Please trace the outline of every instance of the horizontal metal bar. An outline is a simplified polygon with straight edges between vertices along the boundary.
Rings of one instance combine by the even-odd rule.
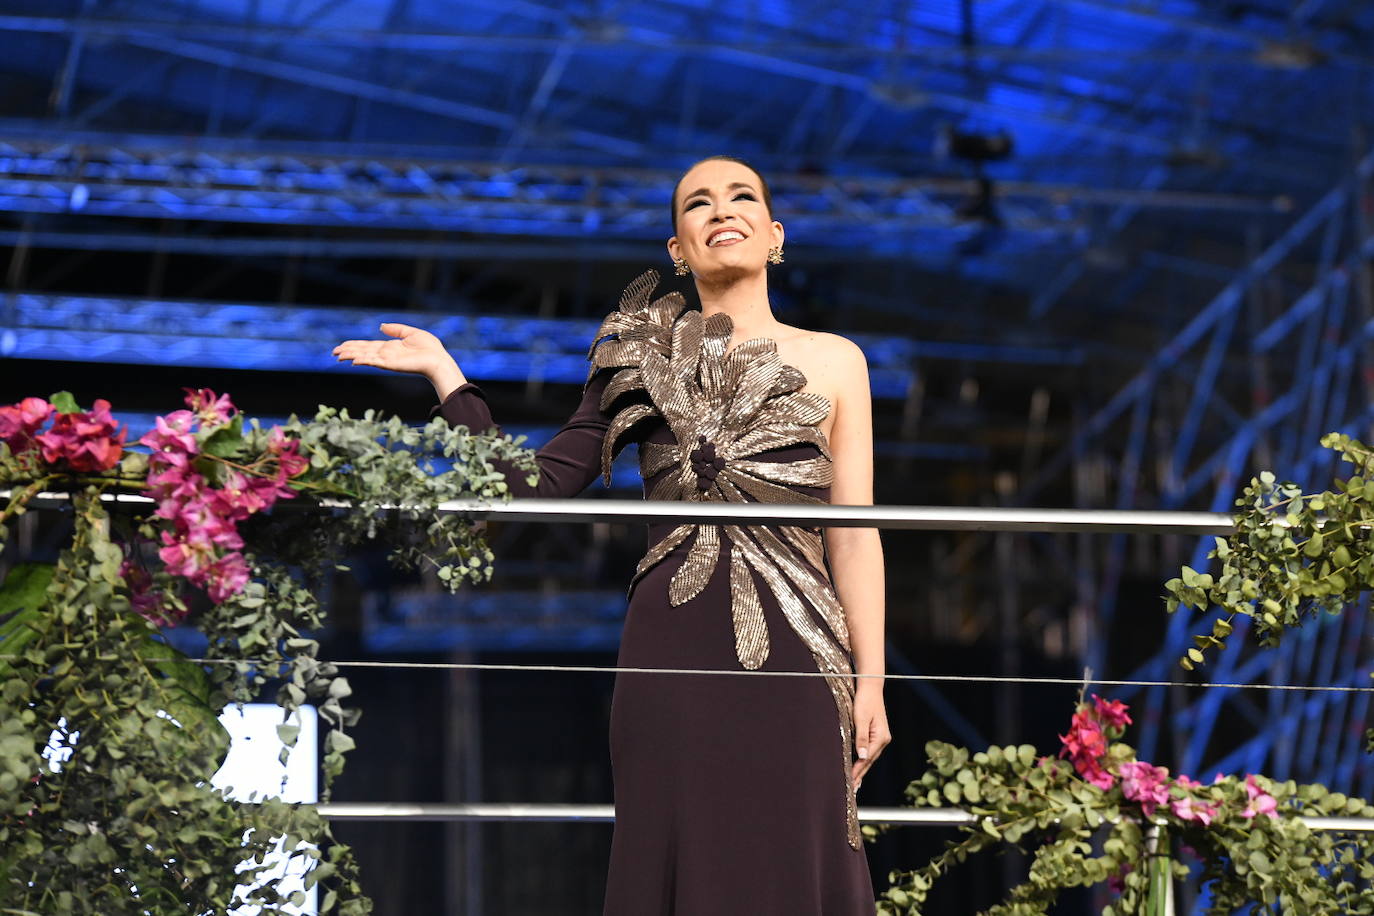
[[[431,803],[357,803],[331,802],[318,805],[319,813],[333,820],[370,821],[464,822],[567,822],[614,823],[614,806],[609,804],[503,804],[481,803],[459,804]],[[961,809],[951,808],[863,807],[858,811],[861,823],[924,826],[968,826],[978,823],[979,817]],[[1301,819],[1310,829],[1345,832],[1374,832],[1374,819],[1346,817],[1311,817]]]
[[[458,804],[422,803],[353,803],[331,802],[318,805],[319,812],[332,820],[446,822],[565,822],[614,823],[614,806],[609,804],[505,804],[483,803]],[[918,809],[894,807],[860,808],[859,819],[865,823],[896,823],[935,826],[955,826],[977,823],[974,816],[959,809]]]
[[[791,525],[831,527],[871,527],[883,529],[1069,532],[1121,532],[1207,534],[1226,534],[1234,528],[1231,516],[1221,513],[1172,511],[1040,509],[910,506],[864,506],[658,501],[635,499],[559,499],[525,498],[503,503],[469,500],[446,501],[437,508],[442,512],[456,512],[475,519],[538,522],[590,522]],[[46,491],[33,498],[34,505],[66,504],[71,495]],[[106,494],[103,499],[130,504],[152,504],[152,498],[128,494]],[[320,501],[323,508],[349,508],[348,502]],[[7,497],[10,491],[0,491],[0,498]]]
[[[769,525],[806,525],[917,530],[1030,531],[1080,531],[1224,534],[1233,529],[1232,517],[1219,513],[1143,511],[1121,511],[912,506],[855,506],[784,504],[696,503],[637,500],[523,499],[501,504],[483,504],[475,500],[444,503],[440,508],[481,518],[532,521],[593,521],[703,523],[743,523]]]

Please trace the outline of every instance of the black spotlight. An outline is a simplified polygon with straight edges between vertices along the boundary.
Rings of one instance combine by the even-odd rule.
[[[1003,160],[1009,157],[1015,148],[1012,136],[1004,130],[991,134],[982,134],[960,131],[951,125],[945,124],[937,136],[935,152],[939,158],[954,158],[978,164]]]

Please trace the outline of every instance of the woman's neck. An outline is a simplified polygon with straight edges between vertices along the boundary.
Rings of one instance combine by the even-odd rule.
[[[761,273],[745,278],[736,278],[717,284],[698,278],[697,288],[704,318],[720,312],[729,316],[734,326],[734,339],[741,340],[771,336],[779,324],[772,312],[767,293],[766,273]]]

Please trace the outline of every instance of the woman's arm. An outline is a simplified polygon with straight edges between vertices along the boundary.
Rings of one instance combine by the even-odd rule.
[[[834,584],[848,623],[856,673],[865,676],[857,680],[854,717],[856,751],[859,758],[853,766],[855,787],[890,739],[882,695],[885,666],[885,584],[882,546],[877,528],[827,527],[825,537]],[[840,392],[832,406],[835,413],[830,439],[833,462],[832,504],[840,505],[873,505],[873,459],[871,394],[866,360],[861,350],[851,342],[837,338],[832,390]]]
[[[468,382],[457,363],[433,334],[404,324],[386,323],[380,329],[394,340],[348,340],[333,349],[337,359],[393,371],[422,375],[430,381],[441,403],[437,409],[451,425],[463,425],[476,432],[497,428],[482,390]],[[576,412],[535,455],[540,474],[536,486],[527,485],[524,472],[497,464],[513,496],[572,497],[587,487],[600,473],[601,448],[611,419],[600,408],[600,399],[611,373],[602,371],[587,386]]]

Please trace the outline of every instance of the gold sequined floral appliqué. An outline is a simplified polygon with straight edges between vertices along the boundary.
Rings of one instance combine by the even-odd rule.
[[[632,427],[651,417],[661,417],[673,434],[675,443],[640,442],[640,470],[645,481],[658,477],[648,499],[725,502],[816,503],[822,501],[793,487],[828,487],[832,480],[831,455],[820,425],[831,409],[825,397],[801,390],[807,382],[801,371],[780,361],[774,340],[752,339],[728,349],[733,327],[729,316],[688,311],[676,292],[650,302],[658,277],[652,270],[636,280],[623,294],[620,305],[602,324],[591,354],[593,369],[615,368],[601,403],[609,413],[618,402],[603,448],[603,469],[608,477],[614,448]],[[760,669],[771,646],[757,583],[769,590],[793,631],[802,639],[826,678],[837,707],[847,810],[847,840],[855,849],[861,844],[851,778],[853,681],[847,621],[825,569],[823,541],[818,530],[794,526],[681,524],[650,549],[637,568],[635,581],[690,539],[686,558],[669,582],[669,602],[676,608],[702,593],[721,561],[728,564],[736,654],[744,669]],[[766,460],[763,452],[810,444],[819,452],[816,458],[787,462]]]

